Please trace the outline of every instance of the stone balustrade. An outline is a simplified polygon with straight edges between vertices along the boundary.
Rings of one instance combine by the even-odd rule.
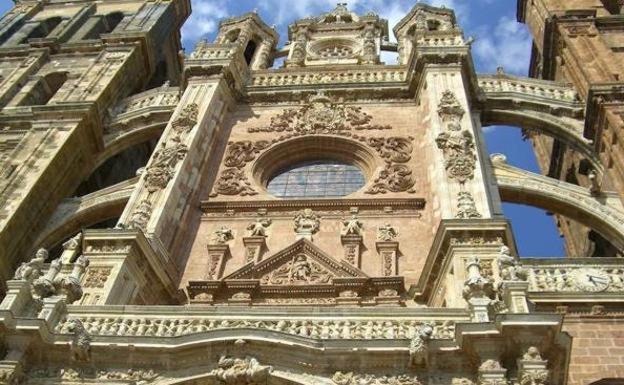
[[[551,99],[573,103],[580,103],[578,94],[571,86],[555,82],[525,78],[519,78],[507,75],[480,75],[478,81],[479,87],[485,92],[488,97],[493,97],[502,94],[507,94],[509,93]]]
[[[530,263],[523,263],[523,267],[526,269],[529,283],[529,290],[532,292],[555,292],[572,293],[577,292],[581,293],[604,292],[624,292],[624,263],[615,264],[591,263],[574,263],[569,260],[563,262],[560,260],[555,260],[550,263],[541,263],[538,265],[530,265]],[[585,260],[578,260],[585,262]]]
[[[121,119],[133,113],[141,112],[150,108],[161,107],[168,107],[173,111],[179,102],[179,87],[173,87],[163,86],[163,87],[152,89],[132,96],[125,99],[113,109],[113,114],[116,120]]]
[[[295,86],[301,86],[323,84],[342,84],[365,83],[389,83],[402,82],[406,81],[407,73],[405,70],[394,68],[381,68],[376,70],[355,70],[333,71],[324,71],[320,72],[308,70],[304,72],[283,71],[261,72],[254,72],[249,82],[249,87]]]

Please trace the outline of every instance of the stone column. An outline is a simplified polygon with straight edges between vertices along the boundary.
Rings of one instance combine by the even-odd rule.
[[[394,276],[398,275],[398,262],[397,258],[399,243],[394,241],[377,241],[376,244],[376,248],[381,259],[381,276]]]
[[[468,303],[470,309],[472,321],[475,322],[489,322],[489,308],[492,302],[491,296],[493,292],[493,288],[492,283],[489,279],[485,278],[481,275],[481,267],[478,258],[474,258],[467,262],[467,280],[465,281],[463,293],[464,298]]]
[[[274,45],[272,41],[267,40],[263,40],[258,48],[253,61],[251,65],[251,70],[259,70],[268,68],[271,52]]]
[[[359,268],[360,266],[361,247],[363,242],[363,238],[361,235],[350,234],[341,236],[341,241],[344,247],[344,254],[343,258],[346,262],[355,267]]]

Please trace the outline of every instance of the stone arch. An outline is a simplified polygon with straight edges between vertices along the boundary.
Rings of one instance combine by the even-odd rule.
[[[106,142],[104,150],[102,152],[98,153],[95,161],[94,170],[96,169],[109,159],[122,152],[134,146],[159,138],[169,121],[165,120],[163,121],[156,121],[140,125],[121,134]]]
[[[137,177],[118,184],[81,197],[71,198],[65,199],[57,208],[41,233],[36,243],[38,245],[46,247],[50,247],[77,233],[82,229],[93,225],[100,222],[120,216],[124,209],[133,191],[138,180]]]
[[[551,211],[573,219],[593,229],[598,232],[620,250],[624,250],[624,214],[618,194],[614,193],[602,193],[597,196],[592,195],[588,189],[537,174],[508,165],[503,155],[495,154],[492,159],[494,174],[503,201],[530,205]]]
[[[582,132],[582,122],[575,119],[557,116],[540,111],[521,108],[488,108],[486,103],[486,107],[482,113],[482,126],[498,125],[511,126],[531,130],[557,139],[564,143],[571,149],[579,153],[587,159],[597,172],[603,172],[604,168],[597,153],[595,151],[591,141],[583,137]]]

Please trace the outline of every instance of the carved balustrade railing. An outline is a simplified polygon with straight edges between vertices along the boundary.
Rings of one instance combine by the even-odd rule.
[[[187,60],[222,60],[233,59],[236,55],[236,45],[228,45],[216,44],[200,43],[195,49],[187,58]]]
[[[334,339],[375,339],[384,340],[411,339],[423,324],[432,325],[434,339],[454,339],[455,326],[456,322],[469,322],[469,315],[463,309],[428,309],[418,312],[390,311],[382,316],[373,316],[356,311],[351,314],[319,313],[312,315],[304,312],[290,311],[279,314],[272,312],[254,312],[250,314],[235,313],[214,315],[214,312],[205,312],[174,307],[163,307],[159,314],[151,313],[147,310],[138,310],[128,315],[113,311],[107,313],[105,307],[71,306],[66,314],[55,327],[55,333],[68,334],[72,319],[80,319],[90,336],[159,337],[174,337],[208,333],[215,331],[224,332],[239,329],[251,329],[267,332],[273,332],[319,340]]]
[[[408,73],[404,70],[395,68],[380,69],[353,70],[335,71],[316,71],[294,72],[292,71],[254,72],[249,81],[249,87],[297,86],[301,86],[323,84],[344,84],[367,83],[390,83],[405,82]]]
[[[130,114],[137,113],[142,113],[150,109],[156,108],[160,109],[164,108],[173,111],[179,102],[179,87],[162,87],[150,90],[134,95],[123,100],[120,104],[116,106],[112,112],[115,120],[120,120],[127,119]]]
[[[568,85],[550,81],[516,77],[504,74],[498,75],[479,75],[478,82],[479,86],[487,98],[496,99],[512,99],[515,101],[529,101],[548,104],[555,108],[560,108],[573,110],[577,114],[581,112],[584,106],[580,100],[578,94],[574,88]]]
[[[416,45],[418,47],[443,47],[464,46],[466,43],[462,36],[453,35],[451,36],[423,36],[417,40]]]
[[[624,262],[612,259],[597,261],[593,259],[568,259],[564,261],[560,260],[541,260],[536,264],[531,264],[530,260],[522,263],[528,278],[530,292],[573,293],[595,293],[624,292]]]

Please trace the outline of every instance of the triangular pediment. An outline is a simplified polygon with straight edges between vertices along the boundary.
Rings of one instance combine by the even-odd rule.
[[[331,284],[334,278],[367,278],[366,273],[344,261],[337,260],[323,251],[307,239],[301,239],[257,264],[249,263],[223,279],[227,280],[238,279],[249,279],[260,280],[260,285],[312,285]]]

